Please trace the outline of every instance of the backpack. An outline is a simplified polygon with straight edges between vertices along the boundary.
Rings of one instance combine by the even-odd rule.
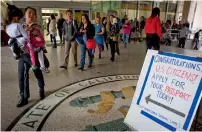
[[[19,56],[22,52],[21,48],[18,46],[18,42],[17,39],[18,37],[22,37],[22,35],[20,35],[14,38],[9,38],[11,39],[9,43],[8,44],[9,47],[13,49],[13,51],[12,49],[13,53]]]
[[[28,38],[29,42],[32,46],[34,48],[43,47],[45,45],[45,41],[40,29],[40,26],[36,24],[34,24],[30,27],[28,28],[30,28],[28,32],[27,31],[28,35]]]

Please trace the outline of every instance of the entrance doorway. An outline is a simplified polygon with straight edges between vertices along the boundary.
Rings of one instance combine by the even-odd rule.
[[[66,13],[65,13],[67,9],[63,8],[42,8],[42,20],[44,32],[44,36],[46,43],[46,44],[50,45],[51,44],[50,35],[47,35],[47,25],[49,20],[48,20],[52,14],[53,15],[56,17],[56,22],[59,18],[59,15],[62,14],[63,14],[63,18],[65,18]],[[56,39],[58,43],[59,41],[60,43],[60,40],[58,32],[57,33]],[[57,28],[57,25],[56,26]]]

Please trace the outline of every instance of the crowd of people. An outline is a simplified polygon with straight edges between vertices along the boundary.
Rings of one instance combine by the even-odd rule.
[[[180,29],[180,41],[179,45],[183,48],[185,43],[187,32],[190,30],[187,28],[188,24],[180,24],[173,23],[172,27],[170,26],[172,21],[168,20],[165,24],[161,24],[159,16],[160,16],[160,12],[159,8],[153,8],[151,15],[147,20],[142,16],[139,23],[136,17],[133,22],[133,20],[129,20],[125,15],[123,19],[117,18],[117,12],[106,17],[100,18],[102,17],[97,16],[95,20],[95,24],[92,24],[87,14],[82,15],[80,24],[73,18],[71,9],[66,11],[66,16],[65,20],[61,14],[57,22],[54,15],[51,15],[47,27],[48,35],[50,35],[50,38],[53,43],[53,48],[57,48],[56,37],[58,31],[61,43],[63,43],[65,48],[65,52],[64,63],[59,67],[63,69],[67,69],[69,61],[70,49],[72,49],[75,67],[79,66],[78,70],[83,71],[85,66],[85,61],[86,51],[88,54],[88,68],[92,68],[93,64],[94,56],[97,47],[97,51],[100,60],[102,57],[102,52],[106,47],[107,51],[110,47],[111,55],[110,60],[114,63],[116,52],[118,56],[120,55],[119,42],[119,37],[123,43],[125,48],[127,48],[132,38],[136,38],[135,40],[143,41],[144,31],[146,35],[146,40],[147,50],[152,48],[156,50],[160,50],[160,40],[162,40],[164,33],[168,35],[168,29],[172,28],[176,29],[176,28]],[[13,53],[15,59],[18,60],[18,70],[20,94],[20,99],[16,107],[21,107],[27,104],[30,96],[29,91],[29,69],[31,68],[35,75],[38,81],[40,97],[42,100],[45,96],[44,91],[44,80],[42,72],[49,73],[49,62],[45,55],[46,51],[44,38],[42,34],[42,29],[40,25],[36,23],[36,10],[31,7],[27,7],[24,14],[20,9],[13,5],[8,4],[8,22],[6,27],[6,31],[10,38],[8,44]],[[80,50],[80,64],[78,64],[77,53],[77,48],[79,44]],[[166,46],[171,44],[169,36],[166,39]],[[19,21],[25,16],[25,23],[22,25]],[[138,35],[139,33],[139,37],[133,37]]]

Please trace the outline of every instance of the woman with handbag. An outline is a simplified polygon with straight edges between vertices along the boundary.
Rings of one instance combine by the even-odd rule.
[[[49,32],[53,42],[53,48],[57,48],[56,40],[57,32],[56,23],[56,19],[54,15],[51,15],[51,20],[49,26]]]
[[[109,37],[109,42],[111,50],[111,57],[110,59],[113,63],[114,61],[115,53],[116,51],[118,55],[120,55],[118,41],[119,27],[117,21],[117,20],[112,14],[110,17],[110,20],[107,25],[107,29]]]
[[[80,66],[78,70],[79,70],[83,71],[84,69],[85,62],[86,50],[88,53],[88,57],[89,63],[88,68],[91,68],[92,67],[93,57],[93,51],[96,47],[96,42],[94,38],[95,34],[95,29],[93,23],[92,25],[89,19],[88,15],[84,14],[83,14],[81,18],[82,20],[80,27],[80,34],[82,37],[82,41],[80,42],[81,54]]]

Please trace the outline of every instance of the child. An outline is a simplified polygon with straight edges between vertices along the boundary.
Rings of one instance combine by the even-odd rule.
[[[8,25],[6,27],[6,31],[10,38],[8,42],[9,47],[12,51],[15,59],[18,60],[20,56],[20,55],[24,48],[28,38],[26,33],[21,24],[20,25],[20,20],[23,16],[23,12],[18,8],[12,5],[8,4],[7,10],[8,20]]]
[[[101,55],[102,49],[104,42],[104,36],[103,35],[105,31],[104,32],[104,27],[101,23],[101,19],[102,18],[98,17],[96,19],[96,24],[94,24],[95,30],[95,37],[94,37],[96,41],[97,46],[98,44],[99,54],[99,59],[101,59]]]
[[[132,28],[132,26],[129,22],[127,18],[125,21],[125,23],[122,27],[123,31],[122,29],[123,34],[123,38],[125,49],[129,43],[129,38],[130,32]]]
[[[23,28],[21,24],[20,25],[20,20],[23,16],[23,14],[21,10],[13,5],[7,4],[8,6],[8,17],[9,25],[7,25],[6,31],[8,35],[9,35],[11,39],[9,40],[8,44],[10,48],[13,52],[15,59],[19,59],[20,55],[21,54],[22,54],[25,48],[30,49],[30,54],[32,62],[32,66],[31,69],[34,70],[36,69],[35,54],[34,54],[37,49],[34,49],[30,43],[28,43],[33,41],[30,41],[30,37]],[[40,69],[46,72],[48,71],[43,69],[45,69],[41,64],[41,68]],[[40,55],[37,56],[40,58]],[[44,63],[44,60],[43,61]]]

